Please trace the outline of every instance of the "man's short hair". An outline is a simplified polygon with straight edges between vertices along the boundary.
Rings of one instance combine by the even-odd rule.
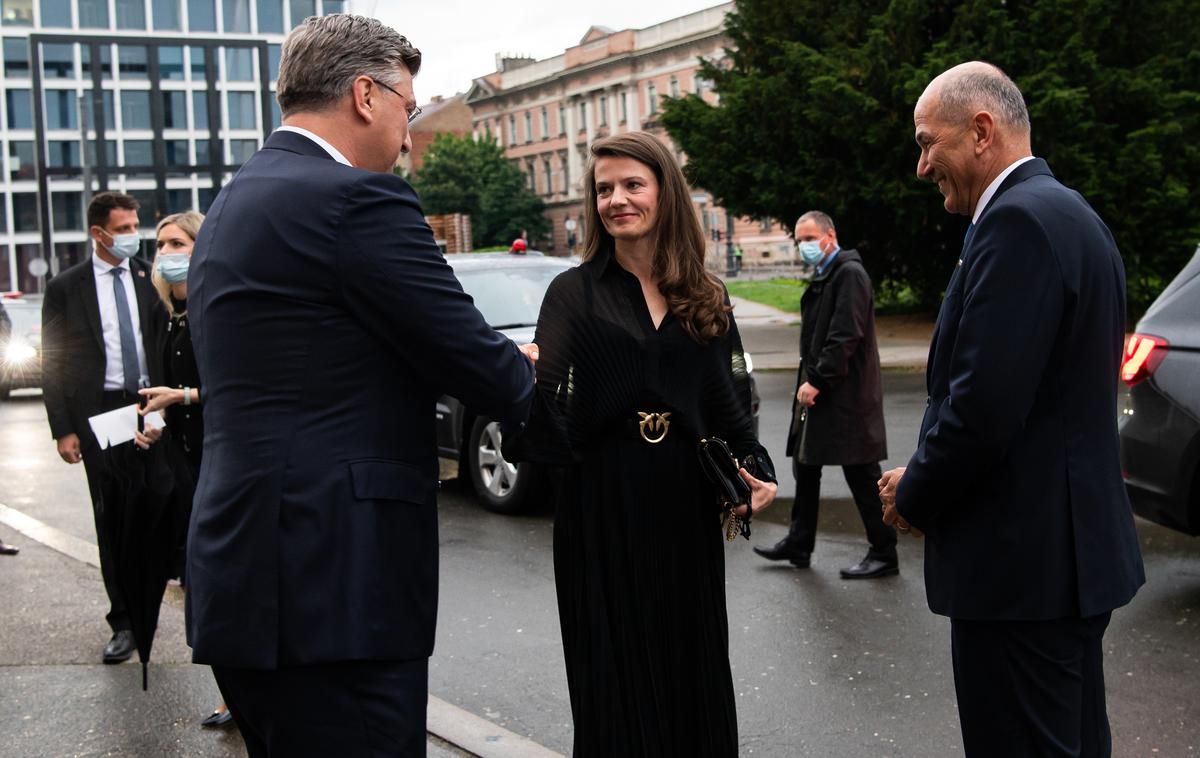
[[[112,210],[118,209],[137,211],[140,207],[138,201],[132,196],[117,191],[106,191],[94,195],[89,202],[86,213],[88,228],[95,226],[105,228]]]
[[[798,225],[806,221],[812,221],[818,228],[822,235],[831,230],[835,230],[835,226],[831,216],[821,211],[813,210],[807,212],[800,216],[796,223]]]
[[[999,68],[989,64],[989,69],[960,74],[949,79],[941,88],[938,106],[940,118],[950,124],[967,120],[976,112],[982,110],[991,113],[1003,124],[1023,134],[1028,134],[1030,130],[1030,120],[1027,108],[1021,92],[1012,80]]]
[[[346,13],[319,17],[310,17],[290,32],[283,44],[277,86],[277,98],[283,117],[299,112],[314,112],[329,109],[348,94],[355,78],[364,75],[393,87],[398,85],[397,67],[403,64],[414,77],[420,68],[421,54],[406,38],[376,19]]]

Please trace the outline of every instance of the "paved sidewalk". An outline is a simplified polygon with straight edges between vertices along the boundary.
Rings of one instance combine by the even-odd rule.
[[[745,348],[751,354],[755,369],[780,370],[795,370],[799,364],[799,315],[782,311],[757,303],[739,298],[732,298],[735,315]],[[933,320],[923,315],[901,316],[877,316],[876,329],[882,368],[887,369],[924,369],[933,329]]]

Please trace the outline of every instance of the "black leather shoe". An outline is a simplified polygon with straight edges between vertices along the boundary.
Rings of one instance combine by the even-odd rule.
[[[200,722],[201,726],[211,728],[228,726],[233,724],[233,718],[231,713],[227,708],[223,710],[220,709],[216,710]]]
[[[111,639],[104,649],[103,656],[103,663],[108,664],[122,663],[130,658],[134,650],[134,640],[130,630],[122,630],[114,633]]]
[[[0,541],[0,554],[5,555],[16,555],[20,552],[18,547],[4,543],[3,541]]]
[[[857,564],[841,570],[840,574],[843,579],[870,579],[898,575],[899,571],[897,560],[886,561],[868,557]]]
[[[764,548],[756,545],[753,549],[756,554],[773,561],[788,560],[798,568],[809,568],[811,554],[800,549],[792,542],[785,538],[772,547]]]

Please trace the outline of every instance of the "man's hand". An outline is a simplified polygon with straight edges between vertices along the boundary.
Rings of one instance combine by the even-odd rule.
[[[137,447],[146,450],[161,439],[163,432],[162,428],[153,426],[147,425],[144,432],[135,431],[135,436],[134,440]]]
[[[815,404],[815,400],[820,391],[808,382],[804,382],[799,388],[797,392],[796,399],[801,406],[810,407]]]
[[[919,537],[924,535],[921,531],[911,526],[899,513],[895,506],[896,490],[905,472],[905,468],[901,467],[885,472],[877,483],[880,491],[880,497],[882,504],[882,519],[883,523],[894,528],[902,534],[910,534]]]
[[[529,344],[519,346],[520,351],[535,365],[539,357],[539,350],[536,343],[527,343]]]
[[[744,468],[739,468],[739,474],[749,486],[751,490],[750,514],[747,514],[744,505],[740,510],[739,516],[753,515],[768,507],[776,497],[778,487],[776,483],[762,481],[754,477]]]
[[[74,433],[70,433],[57,440],[57,447],[58,453],[63,460],[70,464],[79,463],[82,459],[80,441],[78,436]]]

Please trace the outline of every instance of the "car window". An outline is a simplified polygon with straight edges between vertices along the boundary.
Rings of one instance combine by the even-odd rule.
[[[565,269],[555,266],[524,266],[519,267],[464,271],[456,272],[465,291],[474,298],[476,306],[491,326],[499,328],[536,325],[542,301],[551,281]]]
[[[29,302],[5,302],[4,307],[12,323],[12,334],[26,336],[40,334],[41,324],[40,302],[27,301]]]

